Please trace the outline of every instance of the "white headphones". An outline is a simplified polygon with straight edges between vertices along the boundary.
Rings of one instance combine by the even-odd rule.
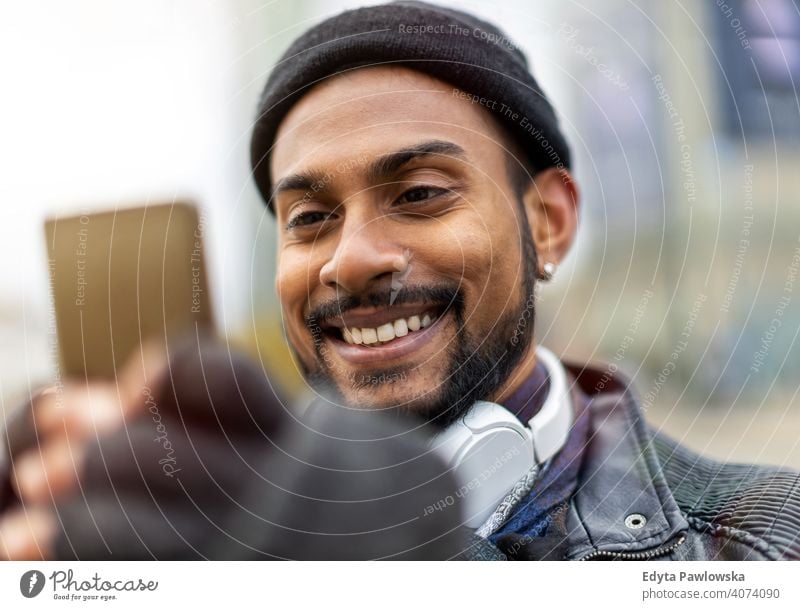
[[[547,349],[537,345],[536,351],[537,359],[546,367],[550,385],[547,397],[542,407],[526,426],[512,413],[500,405],[479,400],[461,417],[432,439],[431,448],[446,460],[461,486],[457,494],[463,499],[467,526],[477,528],[483,524],[520,479],[535,467],[539,467],[558,452],[566,441],[573,421],[572,406],[565,371],[560,361]]]

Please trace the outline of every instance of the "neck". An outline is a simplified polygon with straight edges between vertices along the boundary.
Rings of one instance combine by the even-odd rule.
[[[537,364],[536,355],[536,345],[532,340],[525,355],[509,376],[507,383],[492,396],[488,400],[502,405],[509,397],[513,395],[532,374]]]

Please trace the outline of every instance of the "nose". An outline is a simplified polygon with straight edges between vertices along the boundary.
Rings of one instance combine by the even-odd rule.
[[[366,290],[371,284],[384,277],[390,277],[394,273],[406,271],[408,266],[408,250],[393,241],[384,220],[373,218],[365,223],[353,223],[342,232],[334,254],[323,266],[320,271],[320,282],[324,285],[351,294],[357,294]]]

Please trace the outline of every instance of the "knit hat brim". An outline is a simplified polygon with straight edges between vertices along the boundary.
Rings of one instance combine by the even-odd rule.
[[[280,124],[293,105],[314,86],[335,75],[362,67],[380,65],[401,65],[426,73],[471,95],[483,97],[495,103],[485,106],[505,125],[527,155],[532,167],[539,170],[554,166],[570,168],[570,153],[553,108],[530,72],[524,55],[499,29],[464,12],[419,2],[394,2],[345,12],[317,25],[295,40],[272,71],[261,97],[251,140],[251,162],[254,179],[263,198],[272,209],[272,177],[270,171],[270,156]]]

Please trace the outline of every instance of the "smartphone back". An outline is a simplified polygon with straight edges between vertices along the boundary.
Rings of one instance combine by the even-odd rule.
[[[212,330],[213,324],[202,240],[204,226],[196,208],[187,203],[172,203],[50,219],[45,225],[51,286],[55,312],[60,355],[61,377],[113,378],[131,353],[143,340],[157,341],[167,348],[176,336]]]

